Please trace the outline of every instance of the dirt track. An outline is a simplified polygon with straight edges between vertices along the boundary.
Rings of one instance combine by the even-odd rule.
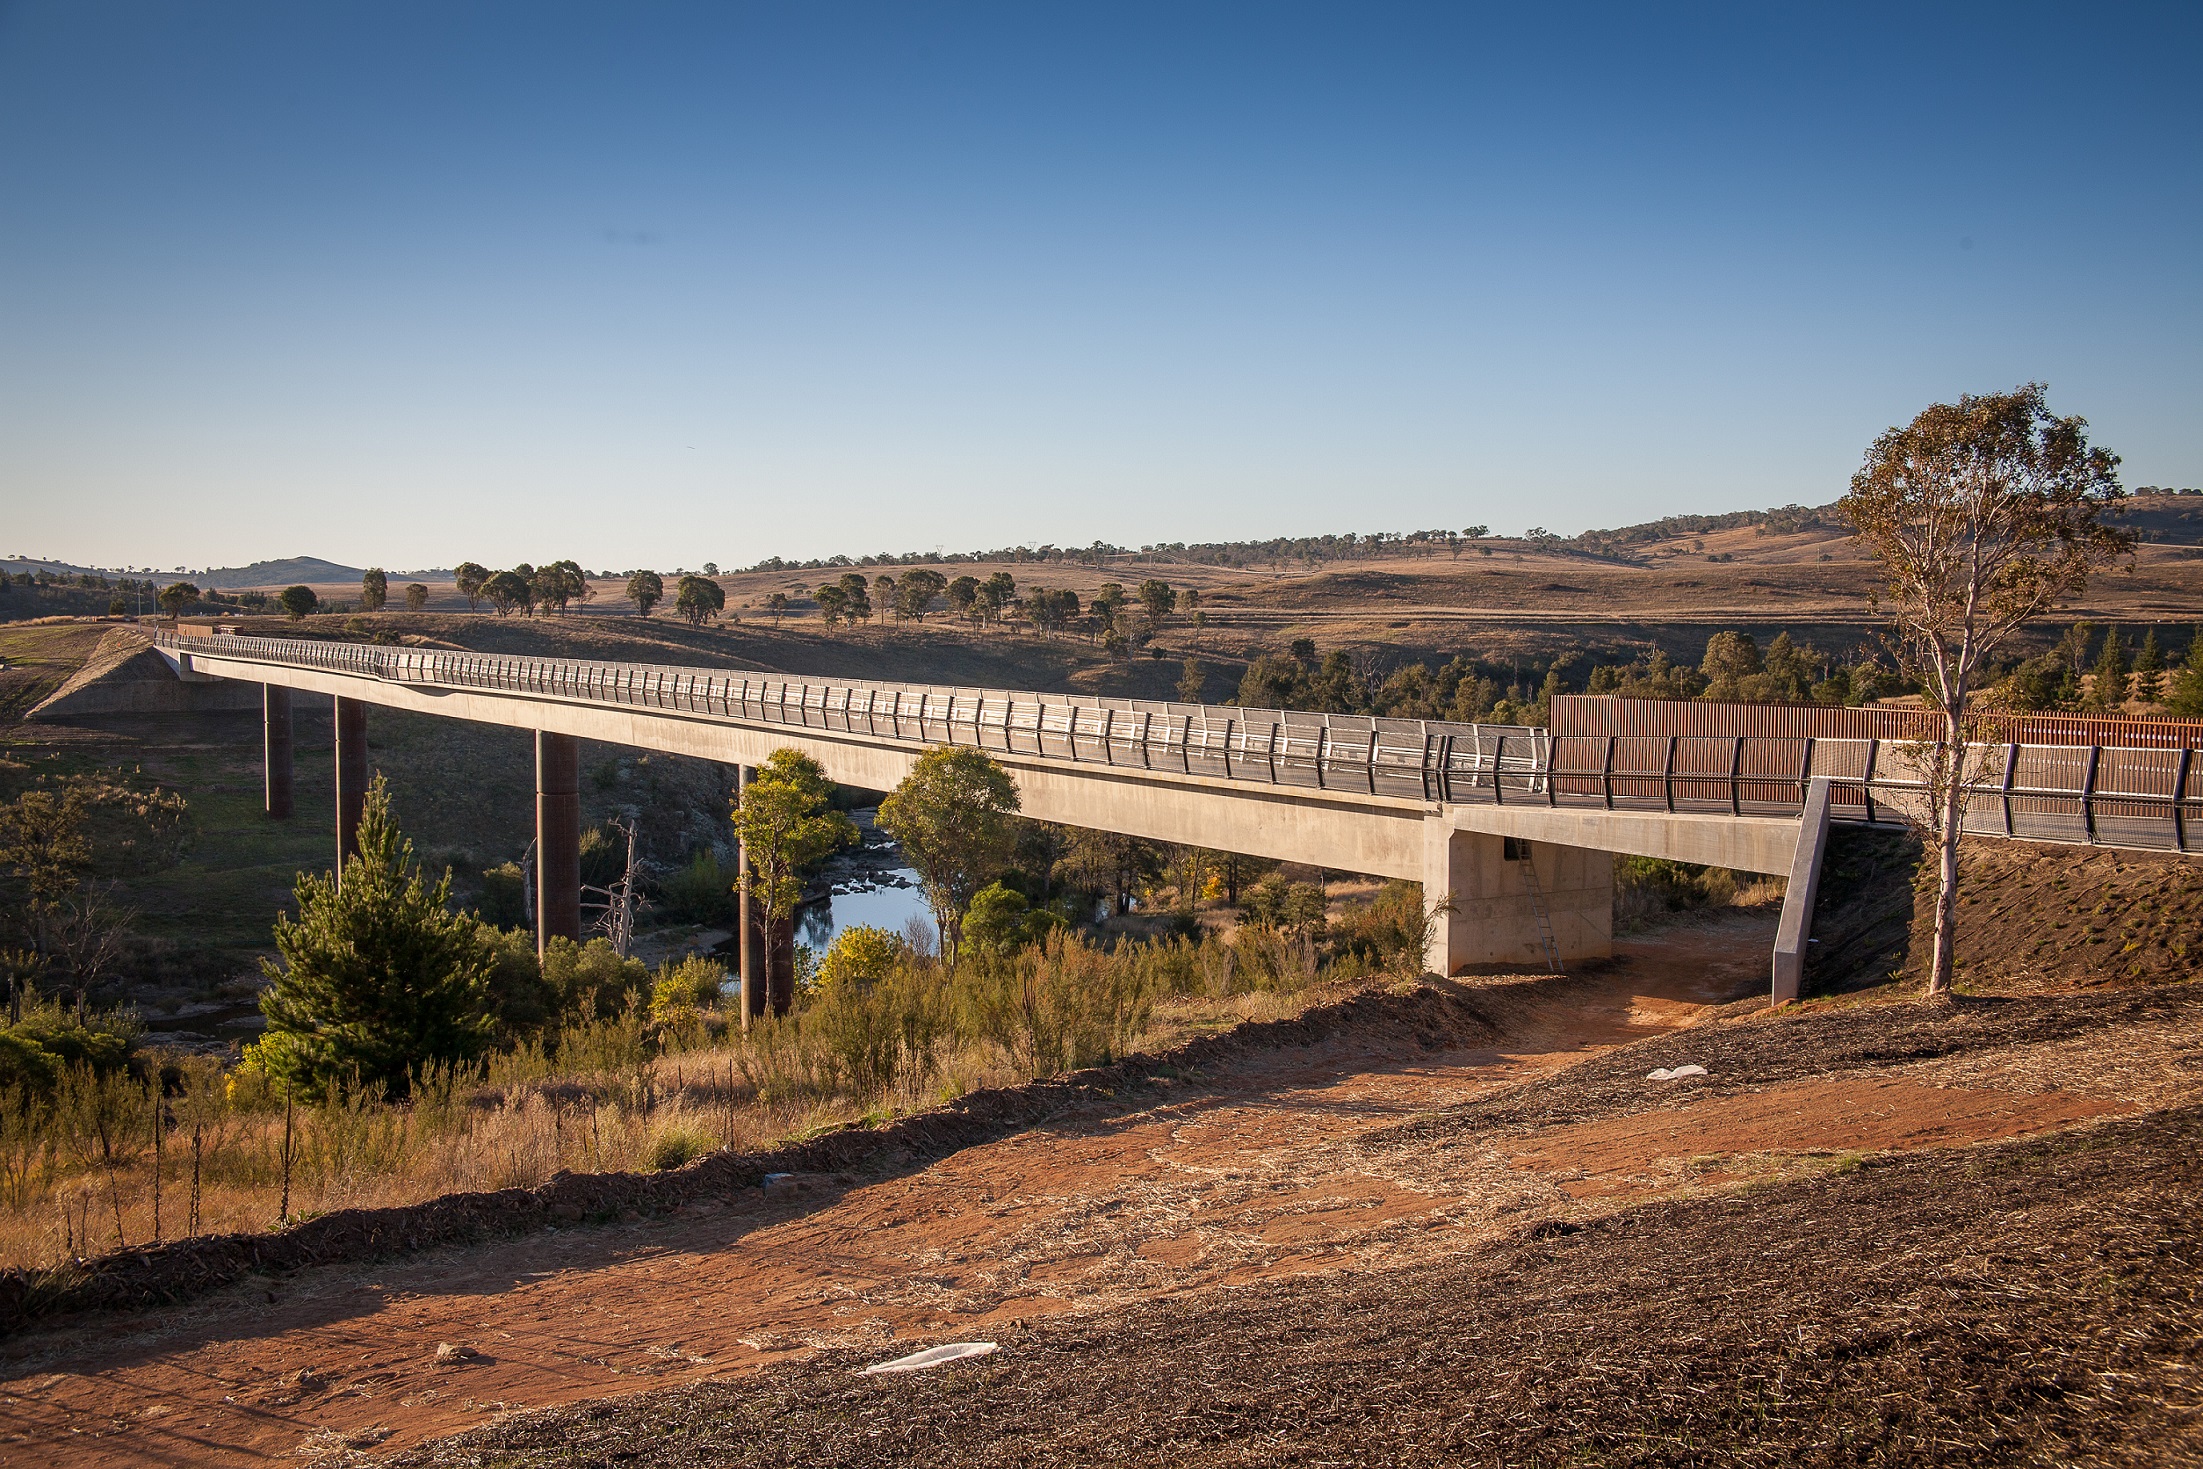
[[[1545,1126],[1464,1129],[1448,1120],[1564,1079],[1610,1047],[1676,1030],[1757,977],[1763,922],[1740,931],[1681,929],[1631,946],[1631,960],[1600,978],[1498,983],[1475,997],[1504,1027],[1498,1045],[1438,1047],[1358,1034],[1257,1056],[1214,1077],[1156,1080],[1147,1091],[889,1178],[798,1177],[676,1214],[267,1281],[169,1312],[62,1324],[10,1342],[0,1363],[0,1460],[51,1464],[236,1463],[314,1451],[399,1447],[479,1425],[504,1413],[689,1381],[747,1376],[831,1350],[893,1356],[898,1341],[1001,1335],[1051,1315],[1104,1312],[1306,1275],[1428,1267],[1554,1213],[1574,1218],[1642,1199],[1718,1194],[1737,1180],[1823,1168],[1846,1153],[1940,1147],[2039,1132],[2162,1102],[2165,1072],[2141,1065],[2123,1085],[2067,1085],[1976,1052],[1729,1088],[1648,1083],[1630,1066],[1625,1107],[1587,1107]],[[476,1355],[439,1364],[444,1342]]]

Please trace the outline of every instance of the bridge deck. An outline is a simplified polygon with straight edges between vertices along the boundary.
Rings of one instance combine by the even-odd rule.
[[[1324,805],[1540,807],[1738,819],[1797,818],[1814,779],[1829,780],[1830,816],[1837,821],[1891,821],[1918,807],[1926,787],[1915,747],[1895,741],[1774,736],[1558,737],[1541,728],[1397,719],[855,680],[811,680],[756,672],[473,653],[311,640],[156,634],[157,643],[186,668],[199,659],[220,665],[220,676],[243,676],[239,665],[324,672],[422,690],[473,691],[527,701],[653,711],[748,729],[802,731],[888,745],[967,744],[1055,768],[1318,793]],[[2012,744],[1976,746],[1969,757],[1967,830],[1980,835],[2188,852],[2203,800],[2191,781],[2193,750]]]

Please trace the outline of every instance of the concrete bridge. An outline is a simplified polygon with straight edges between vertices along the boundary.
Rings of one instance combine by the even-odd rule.
[[[336,701],[338,860],[350,849],[367,783],[365,720],[368,704],[531,730],[536,734],[539,939],[579,935],[579,741],[586,739],[721,761],[746,772],[782,746],[812,755],[836,782],[885,791],[896,785],[928,747],[949,742],[985,748],[1013,774],[1030,818],[1420,883],[1439,915],[1426,961],[1445,975],[1482,965],[1551,967],[1611,953],[1615,854],[1643,855],[1786,877],[1790,884],[1772,967],[1775,1002],[1795,997],[1829,822],[1900,820],[1923,790],[1908,747],[1885,741],[1771,737],[1557,738],[1547,730],[858,681],[805,680],[752,672],[481,654],[335,642],[159,633],[155,644],[184,680],[235,680],[262,685],[269,814],[292,814],[291,705],[299,691]],[[2187,792],[2191,751],[2014,745],[1981,748],[1967,827],[1985,834],[2186,851],[2199,805]]]

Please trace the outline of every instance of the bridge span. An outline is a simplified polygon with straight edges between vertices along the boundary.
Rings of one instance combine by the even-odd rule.
[[[364,712],[369,704],[534,731],[537,747],[539,936],[579,936],[579,741],[585,739],[720,761],[746,771],[783,746],[811,754],[837,783],[891,790],[931,745],[983,747],[1013,773],[1026,816],[1064,824],[1422,883],[1427,901],[1446,903],[1426,958],[1446,975],[1477,965],[1550,966],[1611,953],[1614,855],[1643,855],[1785,876],[1791,883],[1772,969],[1775,1000],[1795,997],[1822,845],[1830,822],[1899,820],[1923,790],[1907,746],[1888,741],[1770,737],[1561,738],[1544,729],[1365,717],[454,651],[330,641],[161,632],[154,642],[182,678],[239,680],[262,685],[269,814],[291,815],[291,698],[298,692],[332,697],[336,715],[339,862],[352,839],[367,782]],[[1967,827],[1985,834],[2186,851],[2201,801],[2189,794],[2190,751],[2015,745],[1982,748]]]

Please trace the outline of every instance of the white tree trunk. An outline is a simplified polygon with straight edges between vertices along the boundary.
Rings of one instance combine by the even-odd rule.
[[[1947,714],[1940,788],[1935,794],[1937,802],[1936,838],[1938,873],[1933,946],[1927,993],[1932,998],[1950,992],[1955,960],[1959,840],[1963,825],[1965,803],[1966,753],[1961,720],[1956,716]]]

